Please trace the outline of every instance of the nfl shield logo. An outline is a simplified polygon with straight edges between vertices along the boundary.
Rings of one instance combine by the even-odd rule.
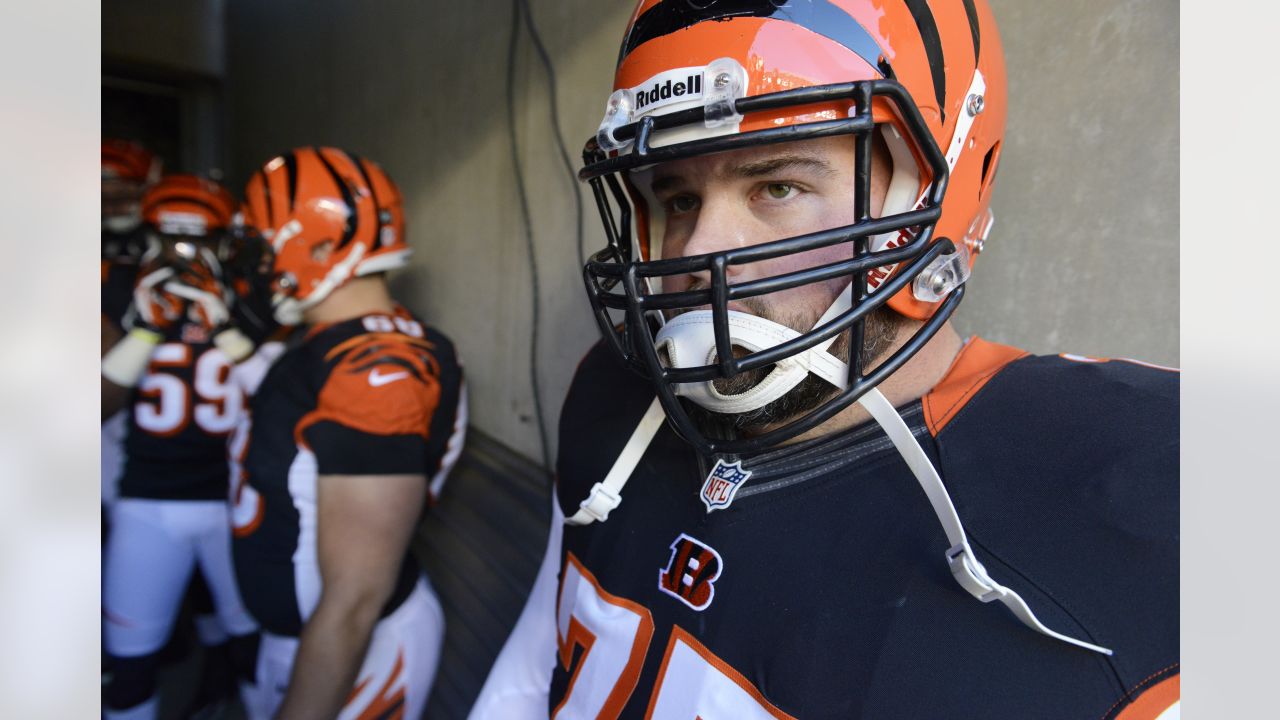
[[[181,339],[183,343],[194,344],[208,342],[209,338],[209,333],[201,325],[190,323],[186,323],[182,326],[181,335]]]
[[[740,461],[729,463],[720,458],[704,482],[700,494],[701,499],[706,506],[708,514],[714,510],[727,507],[731,504],[737,491],[751,475],[751,471],[743,469]]]

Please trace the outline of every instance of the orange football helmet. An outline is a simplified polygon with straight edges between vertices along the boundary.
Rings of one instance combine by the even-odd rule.
[[[126,140],[109,138],[102,141],[101,181],[102,203],[101,210],[103,229],[110,233],[122,234],[133,231],[140,223],[139,210],[140,199],[147,186],[159,179],[161,166],[160,161],[140,144]],[[114,255],[118,251],[113,251],[107,254]]]
[[[233,197],[224,187],[204,177],[188,174],[176,174],[163,177],[144,194],[141,215],[148,233],[148,249],[142,258],[138,284],[135,288],[135,307],[144,323],[163,329],[185,316],[212,331],[228,321],[229,294],[223,284],[222,262],[225,258],[231,241],[230,231],[236,207]]]
[[[626,360],[653,379],[667,414],[681,435],[705,451],[738,452],[771,446],[819,425],[901,367],[942,325],[963,296],[963,285],[991,227],[990,196],[1004,132],[1007,90],[1001,41],[987,0],[640,0],[624,35],[611,96],[597,134],[586,145],[580,178],[591,183],[609,243],[585,266],[586,285],[603,334]],[[631,173],[668,161],[755,146],[847,134],[856,147],[856,189],[849,201],[860,219],[854,224],[752,246],[689,257],[661,259],[660,235],[643,193],[631,181]],[[716,412],[743,412],[742,394],[715,406],[711,382],[769,366],[791,378],[772,383],[775,398],[807,377],[811,353],[823,353],[841,331],[861,339],[866,315],[882,306],[925,323],[914,339],[873,370],[851,340],[847,379],[839,380],[837,396],[801,418],[755,438],[717,442],[701,436],[676,399],[681,394]],[[847,289],[813,329],[766,342],[739,343],[729,302],[809,284],[847,278]],[[681,312],[708,307],[704,338],[715,359],[710,364],[667,367],[660,325]],[[844,243],[850,260],[731,286],[725,268]],[[889,149],[892,170],[881,216],[870,217],[870,158],[877,133]],[[659,292],[662,277],[694,273],[711,276],[709,289],[674,293]],[[751,351],[735,358],[734,347]]]
[[[284,324],[296,324],[302,321],[302,314],[359,273],[357,268],[377,250],[383,226],[374,183],[367,174],[373,163],[363,163],[346,151],[329,147],[301,147],[269,161],[250,180],[245,191],[244,222],[258,231],[273,249],[273,307],[278,321]]]
[[[142,219],[153,230],[163,235],[211,238],[226,232],[230,227],[237,206],[229,191],[214,181],[193,174],[175,174],[165,176],[145,193],[142,199]]]
[[[124,139],[107,138],[102,141],[102,160],[101,171],[102,179],[119,179],[142,185],[154,183],[160,178],[161,167],[160,160],[138,143]]]

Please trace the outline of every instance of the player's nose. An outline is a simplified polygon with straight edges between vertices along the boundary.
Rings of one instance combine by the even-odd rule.
[[[741,208],[735,207],[733,203],[718,198],[704,198],[699,210],[695,227],[682,249],[681,256],[688,257],[712,254],[744,247],[750,244]],[[726,268],[726,275],[730,280],[741,279],[745,266],[728,264]],[[694,277],[709,285],[713,276],[709,268],[690,274]]]

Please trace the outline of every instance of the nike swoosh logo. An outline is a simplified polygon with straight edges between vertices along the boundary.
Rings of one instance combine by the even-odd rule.
[[[405,371],[398,372],[385,375],[380,375],[376,368],[370,372],[368,379],[369,384],[373,387],[377,387],[409,377],[410,373]]]

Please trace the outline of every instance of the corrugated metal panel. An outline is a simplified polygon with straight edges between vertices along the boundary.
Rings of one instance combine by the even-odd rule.
[[[465,718],[495,659],[519,615],[545,549],[550,511],[550,476],[545,470],[474,428],[469,428],[466,447],[443,491],[439,503],[430,511],[413,545],[441,601],[446,618],[446,635],[436,682],[424,717],[433,720],[451,720]]]

